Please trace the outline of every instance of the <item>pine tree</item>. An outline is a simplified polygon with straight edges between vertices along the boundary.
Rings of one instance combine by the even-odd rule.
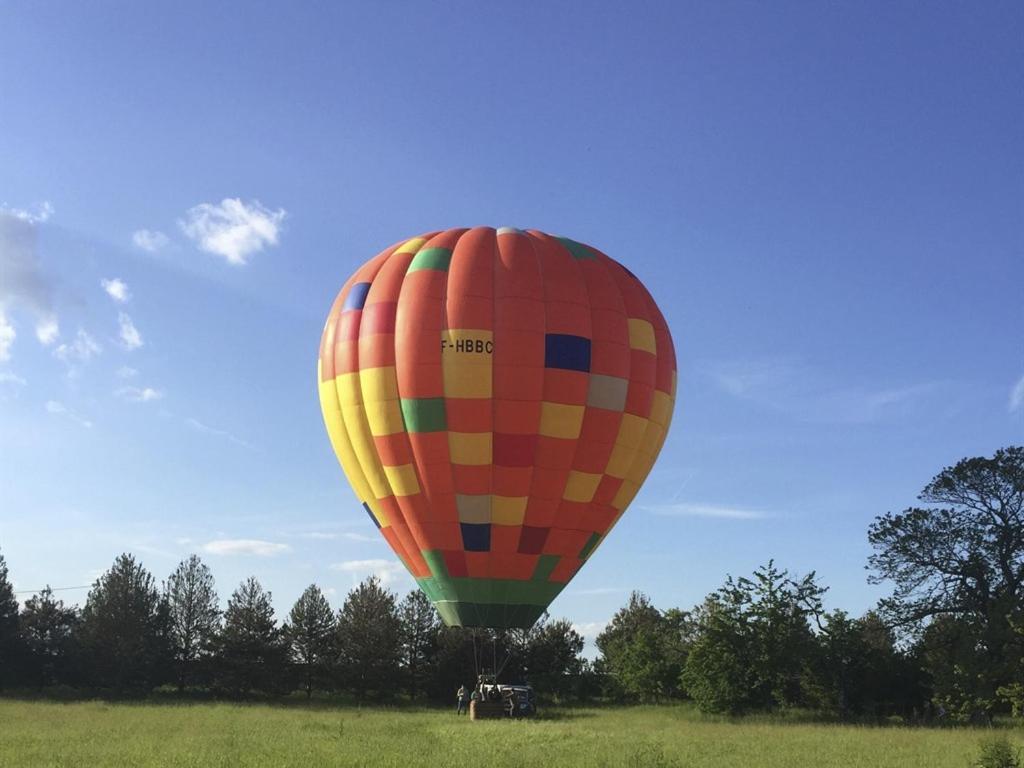
[[[87,660],[89,680],[94,686],[112,688],[119,692],[146,691],[168,679],[170,653],[167,604],[158,593],[153,576],[129,554],[121,554],[111,568],[94,583],[82,613],[80,628],[81,644]]]
[[[394,594],[382,587],[377,577],[371,576],[349,593],[339,614],[337,631],[340,662],[339,671],[343,684],[353,690],[361,700],[371,693],[378,697],[387,697],[393,694],[400,684],[399,653],[399,623]]]
[[[319,588],[313,583],[302,594],[292,608],[284,632],[295,664],[299,667],[303,687],[310,699],[314,688],[322,688],[332,677],[336,656],[336,623],[333,611]]]
[[[400,626],[400,646],[401,660],[405,675],[407,689],[411,698],[415,699],[418,693],[423,691],[435,665],[435,658],[440,621],[436,609],[420,589],[413,589],[402,601],[398,607]]]
[[[203,678],[199,667],[202,660],[210,654],[219,626],[220,612],[213,577],[209,568],[194,554],[180,563],[164,585],[164,592],[170,615],[170,635],[175,663],[178,688],[182,690],[187,685]]]
[[[0,688],[15,681],[14,675],[22,649],[19,640],[18,604],[13,591],[13,586],[8,577],[8,569],[4,557],[0,553]]]
[[[237,695],[245,695],[251,692],[277,693],[282,691],[287,654],[287,649],[275,621],[270,593],[264,590],[255,577],[250,577],[233,592],[224,616],[224,625],[218,642],[219,652],[220,686]]]
[[[74,634],[78,621],[78,611],[72,607],[65,607],[63,601],[54,598],[52,591],[48,585],[43,591],[27,600],[20,617],[22,637],[25,644],[28,658],[27,666],[29,682],[40,687],[61,683],[68,684],[73,683]]]

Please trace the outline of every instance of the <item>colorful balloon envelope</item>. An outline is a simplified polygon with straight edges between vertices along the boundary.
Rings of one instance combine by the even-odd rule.
[[[319,395],[329,437],[347,477],[369,517],[449,626],[506,628],[531,626],[595,551],[632,500],[654,464],[670,425],[676,390],[675,354],[667,324],[649,293],[631,272],[598,250],[575,241],[531,230],[479,228],[434,232],[400,242],[368,261],[345,283],[328,316],[319,351]]]

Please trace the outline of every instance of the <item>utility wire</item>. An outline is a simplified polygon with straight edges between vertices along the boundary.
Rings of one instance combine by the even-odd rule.
[[[89,589],[94,585],[89,585],[73,586],[50,588],[51,592],[84,589]],[[22,590],[16,591],[12,594],[34,594],[44,591],[41,589],[37,589],[35,590]]]

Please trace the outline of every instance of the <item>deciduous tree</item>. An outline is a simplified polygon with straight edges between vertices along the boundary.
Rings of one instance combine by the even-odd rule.
[[[997,450],[992,457],[966,458],[940,472],[920,493],[921,505],[878,516],[869,529],[869,542],[875,551],[869,559],[873,583],[893,583],[894,593],[881,604],[887,622],[913,630],[948,616],[925,640],[931,645],[925,657],[936,686],[936,695],[947,709],[962,713],[969,709],[989,716],[996,701],[996,690],[1011,679],[1021,657],[1021,642],[1012,629],[1012,623],[1021,621],[1024,602],[1024,446]]]
[[[618,611],[604,630],[597,638],[596,643],[602,654],[602,669],[615,680],[618,686],[626,696],[643,701],[655,701],[668,696],[679,695],[679,677],[685,658],[684,644],[680,642],[680,633],[685,631],[686,614],[676,611],[665,615],[653,605],[647,596],[639,592],[633,592],[627,605]]]
[[[813,572],[802,579],[793,578],[770,562],[755,571],[751,578],[728,579],[723,587],[706,601],[701,614],[696,640],[688,656],[682,678],[687,691],[704,710],[735,712],[754,708],[767,709],[801,703],[805,671],[814,656],[815,641],[808,618],[821,613],[821,597],[825,589],[817,585]]]

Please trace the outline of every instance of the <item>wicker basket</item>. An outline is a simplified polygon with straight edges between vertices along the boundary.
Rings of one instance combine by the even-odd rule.
[[[490,701],[474,700],[470,702],[469,715],[471,720],[484,719],[499,719],[505,717],[505,706],[503,701]]]

